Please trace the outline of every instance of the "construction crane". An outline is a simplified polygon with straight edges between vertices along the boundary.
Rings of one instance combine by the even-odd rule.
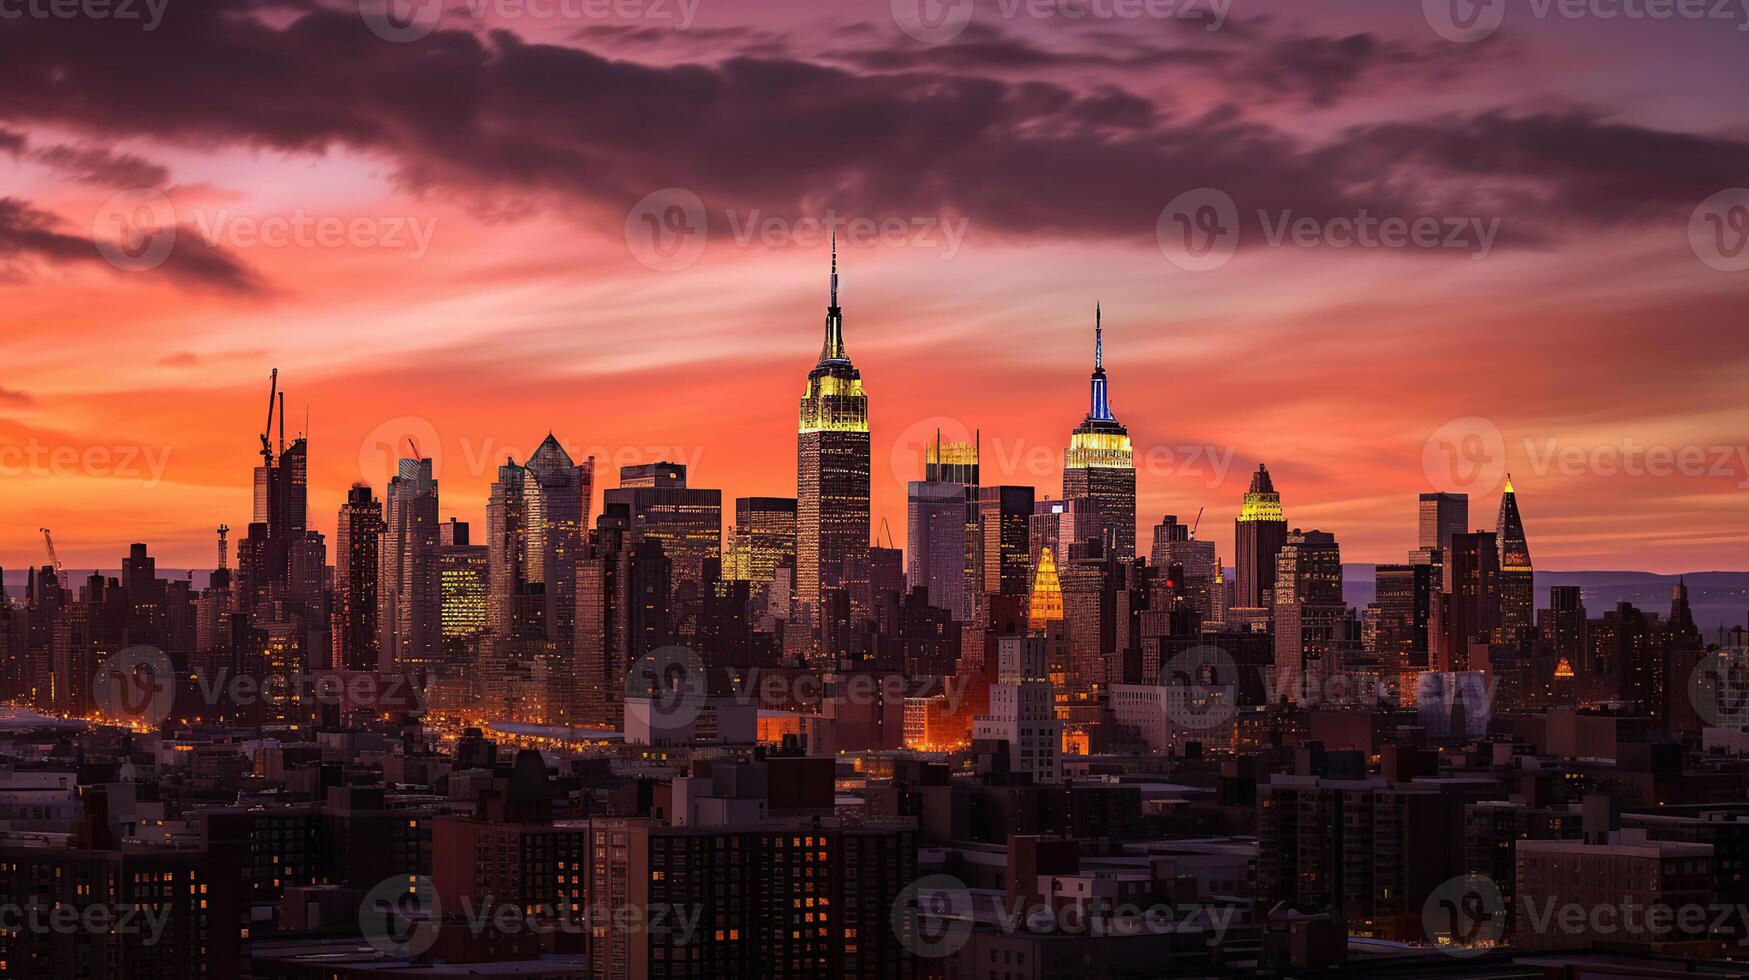
[[[67,584],[61,561],[59,558],[52,540],[50,529],[44,527],[39,529],[43,535],[48,556],[58,583],[63,590]]]
[[[887,519],[883,517],[881,523],[881,529],[886,539],[886,547],[890,549],[894,547],[889,525]]]
[[[416,439],[411,434],[407,438],[413,458],[416,462],[423,462],[424,458],[420,452]]]
[[[278,399],[277,386],[277,368],[273,368],[271,376],[267,418],[260,436],[261,444],[261,453],[265,467],[271,468],[274,458],[273,445],[271,440],[274,410]]]
[[[1198,513],[1189,532],[1188,538],[1194,540],[1196,531],[1200,524],[1200,521],[1204,508],[1200,506]]]
[[[228,569],[228,535],[229,529],[228,524],[222,524],[217,527],[218,542],[217,546],[218,554],[218,569],[223,570]]]

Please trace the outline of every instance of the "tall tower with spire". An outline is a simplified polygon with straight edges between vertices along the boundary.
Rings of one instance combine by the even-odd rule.
[[[1096,303],[1094,367],[1090,378],[1090,405],[1088,414],[1072,432],[1069,447],[1065,450],[1062,494],[1065,499],[1086,498],[1093,500],[1099,512],[1099,527],[1109,553],[1126,561],[1136,556],[1136,479],[1131,441],[1126,428],[1112,416],[1103,361],[1102,314]]]
[[[1502,639],[1508,642],[1514,641],[1521,631],[1532,627],[1534,623],[1534,572],[1512,481],[1508,473],[1497,518],[1496,535],[1501,582],[1500,621]]]
[[[844,586],[846,562],[855,564],[867,561],[870,529],[870,482],[871,466],[868,404],[859,372],[846,354],[838,295],[838,274],[834,239],[824,341],[818,362],[809,374],[799,408],[797,464],[796,551],[796,597],[798,618],[806,628],[817,631],[821,623],[822,599],[827,590]]]

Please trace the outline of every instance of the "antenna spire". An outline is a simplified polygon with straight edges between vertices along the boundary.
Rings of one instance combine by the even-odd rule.
[[[838,279],[836,245],[835,228],[832,233],[831,246],[830,306],[838,308]]]
[[[1100,304],[1096,300],[1096,332],[1095,365],[1096,370],[1102,369],[1102,317]]]

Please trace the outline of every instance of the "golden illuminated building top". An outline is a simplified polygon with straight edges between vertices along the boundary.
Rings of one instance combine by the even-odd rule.
[[[852,365],[844,346],[842,314],[837,298],[838,277],[834,244],[831,279],[831,300],[826,319],[826,334],[819,361],[810,374],[800,405],[798,431],[803,433],[825,431],[868,432],[868,406],[859,371]]]
[[[975,444],[958,442],[950,443],[931,442],[926,448],[926,463],[940,465],[977,465],[979,461],[979,449]]]
[[[1044,548],[1041,552],[1035,572],[1029,605],[1029,617],[1031,630],[1044,632],[1048,623],[1062,621],[1065,616],[1063,593],[1053,554],[1049,548]]]
[[[1280,494],[1276,492],[1266,470],[1260,466],[1243,498],[1242,510],[1238,520],[1245,523],[1260,522],[1278,522],[1285,521]]]

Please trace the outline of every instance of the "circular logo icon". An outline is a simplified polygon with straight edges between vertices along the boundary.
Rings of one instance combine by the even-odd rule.
[[[891,13],[894,21],[901,31],[913,39],[926,44],[944,43],[960,36],[969,26],[974,10],[974,0],[890,0]]]
[[[967,943],[973,930],[972,901],[969,889],[963,881],[951,875],[937,874],[920,878],[909,885],[896,897],[891,910],[891,922],[902,947],[915,956],[927,959],[938,959],[953,955]]]
[[[967,425],[958,419],[944,416],[933,416],[915,422],[905,427],[894,441],[890,455],[891,468],[894,479],[901,485],[925,478],[928,457],[938,443],[943,447],[973,444],[975,437]]]
[[[442,0],[358,0],[361,17],[369,30],[381,39],[394,43],[409,43],[425,37],[436,28],[442,13]]]
[[[709,237],[708,218],[704,203],[697,193],[682,187],[669,187],[646,195],[629,211],[625,221],[624,233],[628,250],[641,264],[655,271],[665,272],[682,270],[696,263],[703,254]]]
[[[1423,905],[1424,933],[1430,942],[1443,952],[1457,956],[1479,955],[1498,945],[1504,934],[1507,922],[1506,903],[1498,886],[1488,876],[1469,874],[1450,878],[1432,891]]]
[[[1709,267],[1722,272],[1738,272],[1749,268],[1749,188],[1732,188],[1712,194],[1696,208],[1689,221],[1688,234],[1691,247],[1698,258]]]
[[[1240,236],[1239,211],[1232,197],[1219,188],[1203,187],[1181,193],[1170,201],[1159,214],[1156,225],[1156,238],[1158,246],[1167,259],[1179,268],[1193,272],[1212,271],[1225,265],[1236,252]]]
[[[95,671],[92,686],[93,703],[104,718],[132,726],[156,727],[169,718],[173,707],[175,694],[175,671],[171,660],[163,651],[150,645],[129,646],[109,656]]]
[[[1481,41],[1493,35],[1502,25],[1505,15],[1505,0],[1422,0],[1423,13],[1427,22],[1440,37],[1456,43],[1472,43]]]
[[[430,459],[434,478],[441,476],[441,439],[435,427],[427,419],[411,416],[401,416],[384,421],[369,431],[361,441],[358,452],[359,473],[365,481],[384,480],[398,474],[400,459]]]
[[[1160,683],[1168,688],[1166,714],[1171,721],[1185,729],[1204,730],[1228,723],[1236,713],[1240,679],[1238,665],[1225,650],[1217,646],[1204,644],[1184,650],[1170,658],[1161,668]]]
[[[425,876],[392,876],[378,883],[364,897],[359,908],[359,924],[365,940],[383,958],[408,959],[426,951],[435,943],[441,919],[438,895],[430,879]]]
[[[92,237],[96,248],[102,258],[117,269],[132,272],[150,271],[161,265],[169,258],[176,242],[177,224],[175,207],[164,193],[152,187],[137,187],[114,194],[99,208],[92,221]]]
[[[1423,456],[1424,473],[1434,490],[1446,492],[1486,493],[1501,485],[1507,464],[1504,438],[1500,428],[1489,418],[1470,416],[1448,421],[1433,432],[1424,443]]]
[[[1707,653],[1692,669],[1688,682],[1689,695],[1697,713],[1712,726],[1734,728],[1749,724],[1749,648],[1733,647]]]
[[[649,699],[650,725],[653,731],[673,732],[690,726],[701,712],[707,689],[706,671],[701,657],[689,647],[671,644],[639,657],[628,672],[625,683],[626,699]]]

